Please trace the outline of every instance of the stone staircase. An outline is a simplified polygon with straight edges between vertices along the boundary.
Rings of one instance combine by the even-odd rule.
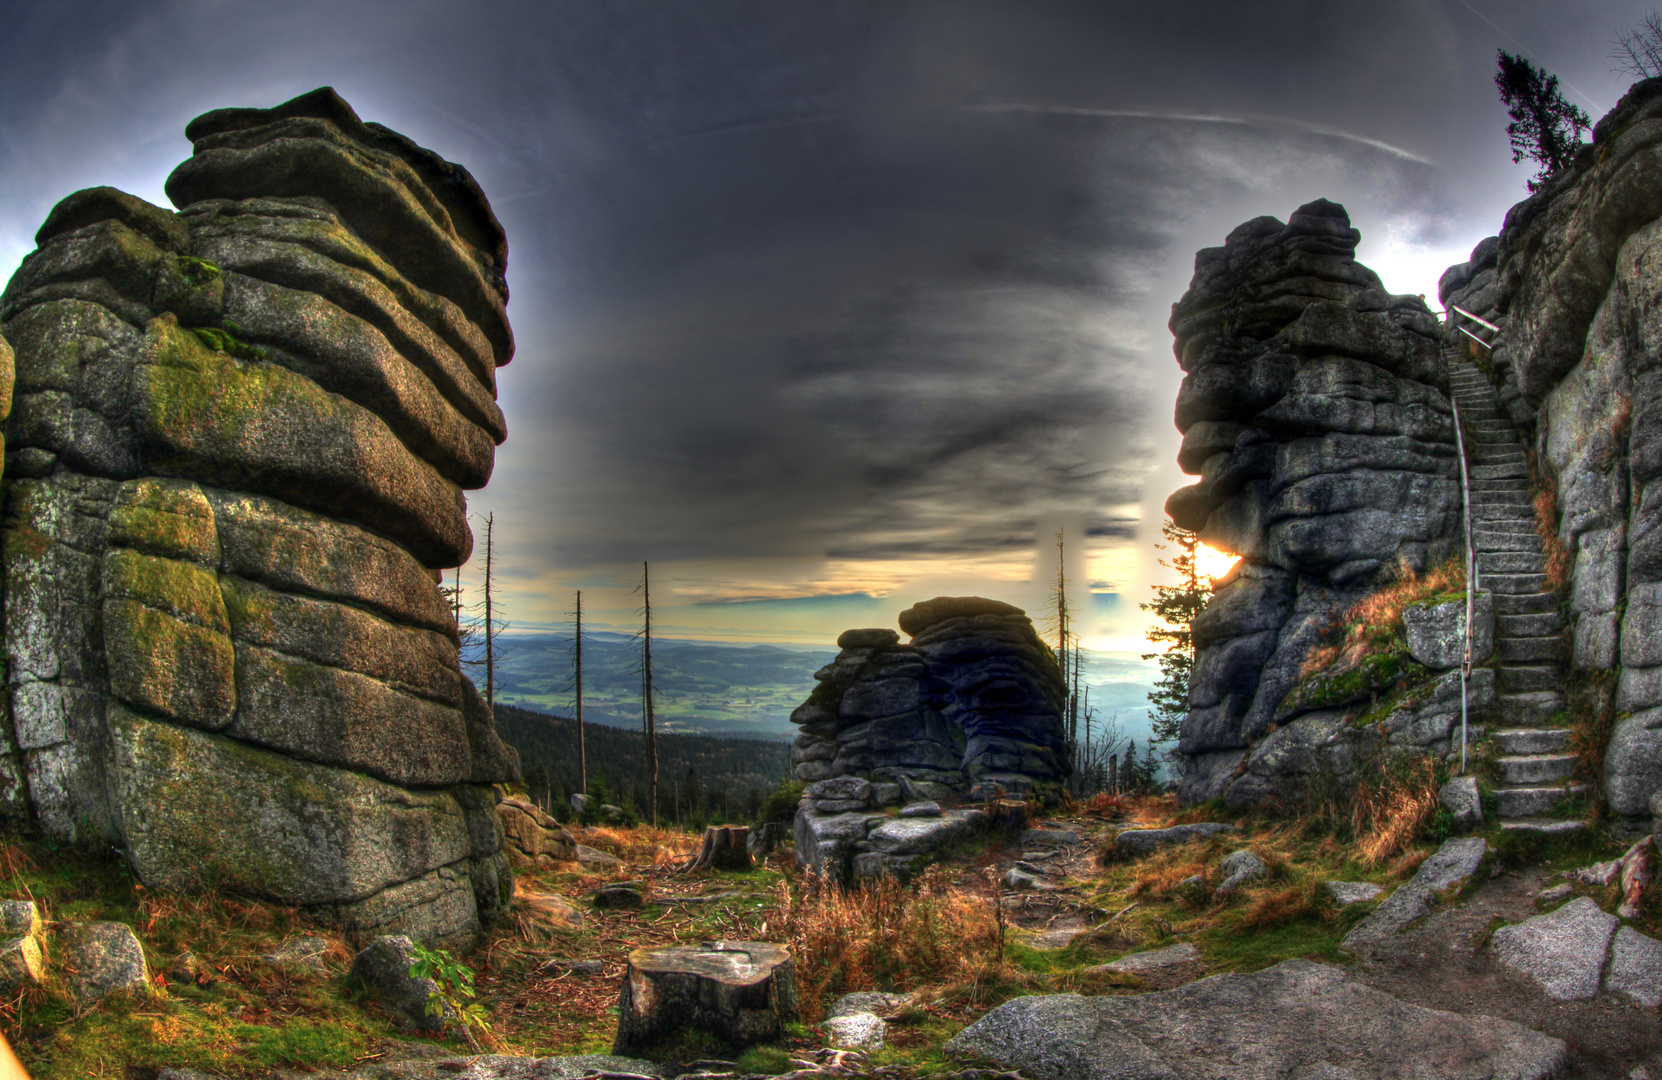
[[[1498,763],[1503,785],[1494,790],[1503,827],[1557,832],[1580,827],[1581,822],[1551,818],[1552,807],[1568,796],[1585,793],[1587,785],[1569,783],[1576,757],[1568,751],[1568,731],[1555,720],[1564,704],[1559,653],[1563,630],[1557,594],[1547,584],[1545,552],[1535,522],[1523,442],[1501,409],[1493,384],[1471,361],[1452,348],[1446,354],[1451,390],[1464,419],[1470,475],[1473,538],[1480,588],[1491,592],[1496,616],[1495,655],[1498,661],[1496,722],[1489,732],[1502,751]]]

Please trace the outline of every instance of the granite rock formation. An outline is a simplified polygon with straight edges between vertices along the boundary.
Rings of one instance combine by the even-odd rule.
[[[177,213],[107,187],[79,191],[57,204],[0,301],[0,326],[15,353],[17,407],[5,425],[7,494],[3,527],[8,724],[0,802],[59,841],[115,844],[152,887],[229,889],[330,914],[362,936],[468,937],[499,907],[510,886],[492,783],[513,778],[518,766],[458,662],[455,621],[437,590],[438,570],[464,562],[472,547],[463,489],[484,485],[505,430],[495,399],[495,368],[511,358],[503,232],[469,173],[384,127],[363,122],[327,87],[271,109],[217,109],[187,126],[195,153],[166,182]]]
[[[1662,79],[1638,82],[1594,128],[1593,139],[1568,167],[1548,178],[1534,195],[1510,209],[1499,235],[1480,242],[1469,261],[1448,269],[1441,282],[1442,299],[1501,327],[1497,334],[1462,319],[1460,325],[1492,343],[1492,351],[1473,346],[1475,362],[1487,369],[1505,409],[1534,456],[1536,489],[1552,495],[1557,514],[1543,525],[1560,546],[1561,584],[1568,624],[1565,705],[1575,718],[1615,725],[1604,759],[1604,792],[1611,811],[1634,821],[1650,817],[1650,796],[1662,788],[1662,304]]]
[[[980,597],[939,597],[902,611],[898,624],[912,639],[903,645],[890,629],[852,629],[838,637],[838,658],[815,674],[818,686],[791,718],[802,730],[793,747],[792,762],[796,777],[810,782],[852,776],[904,787],[907,799],[944,798],[960,794],[979,782],[998,783],[1015,793],[1062,780],[1070,770],[1062,711],[1066,690],[1057,664],[1021,608]]]
[[[1199,251],[1193,281],[1170,318],[1176,353],[1185,375],[1175,411],[1184,438],[1178,462],[1201,481],[1176,492],[1166,504],[1171,517],[1209,545],[1242,556],[1193,626],[1197,655],[1179,748],[1185,762],[1180,792],[1188,800],[1212,798],[1239,787],[1230,801],[1250,804],[1276,792],[1286,777],[1333,769],[1346,771],[1370,749],[1339,729],[1342,714],[1282,707],[1312,646],[1340,614],[1406,568],[1418,574],[1455,554],[1461,518],[1456,442],[1440,350],[1441,328],[1420,297],[1388,295],[1376,274],[1353,259],[1359,237],[1342,206],[1321,199],[1299,208],[1286,222],[1263,216],[1235,228],[1222,247]]]

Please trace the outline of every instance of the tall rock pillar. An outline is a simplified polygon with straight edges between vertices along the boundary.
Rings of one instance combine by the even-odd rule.
[[[468,171],[377,124],[365,123],[328,87],[270,109],[217,109],[187,126],[196,151],[166,182],[176,213],[107,187],[76,192],[54,208],[0,301],[0,327],[16,351],[17,409],[5,426],[7,494],[2,528],[7,689],[19,783],[0,795],[58,841],[112,843],[126,852],[142,881],[160,888],[219,888],[316,909],[363,933],[393,930],[446,939],[469,936],[500,907],[509,883],[490,783],[514,777],[518,766],[457,660],[457,627],[437,588],[439,569],[461,564],[472,549],[463,490],[484,485],[506,428],[495,398],[495,368],[511,359],[503,232]]]

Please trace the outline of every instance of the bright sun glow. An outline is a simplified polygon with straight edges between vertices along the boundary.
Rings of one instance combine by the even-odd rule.
[[[1201,576],[1216,579],[1225,575],[1238,560],[1237,556],[1218,551],[1204,544],[1198,544],[1195,553],[1197,569]]]

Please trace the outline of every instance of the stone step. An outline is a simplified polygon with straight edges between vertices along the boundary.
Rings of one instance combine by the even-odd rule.
[[[1501,664],[1497,674],[1497,688],[1503,691],[1517,693],[1546,690],[1562,690],[1562,673],[1556,665],[1546,664],[1522,665]]]
[[[1489,464],[1523,462],[1526,458],[1526,454],[1520,443],[1495,444],[1473,441],[1466,446],[1474,464]]]
[[[1472,517],[1475,524],[1481,522],[1534,522],[1534,509],[1527,505],[1501,504],[1489,505],[1474,504],[1472,508]]]
[[[1521,455],[1516,463],[1472,464],[1468,471],[1471,480],[1511,478],[1527,479],[1528,474],[1526,465]]]
[[[1589,827],[1586,821],[1571,819],[1524,818],[1500,822],[1503,832],[1522,832],[1555,835],[1580,831]]]
[[[1499,715],[1507,724],[1530,728],[1548,726],[1557,718],[1564,708],[1562,696],[1557,690],[1507,693],[1497,694],[1497,707]]]
[[[1546,557],[1538,551],[1477,551],[1477,557],[1480,574],[1485,575],[1513,573],[1534,574],[1544,573],[1546,566]]]
[[[1551,785],[1506,787],[1493,789],[1497,805],[1497,816],[1503,819],[1538,818],[1549,816],[1559,803],[1569,798],[1585,795],[1588,789],[1586,784],[1571,785]]]
[[[1554,754],[1543,753],[1500,757],[1496,764],[1503,780],[1508,786],[1559,783],[1570,777],[1577,759],[1573,754]]]
[[[1562,646],[1560,636],[1546,637],[1500,638],[1495,644],[1496,656],[1504,663],[1551,663],[1557,661]]]
[[[1525,530],[1488,529],[1475,526],[1474,522],[1473,537],[1474,546],[1479,555],[1496,552],[1516,551],[1539,553],[1541,549],[1541,541],[1539,535],[1533,529]]]
[[[1524,595],[1545,592],[1548,586],[1548,577],[1543,573],[1492,573],[1484,571],[1480,565],[1480,576],[1482,587],[1498,595]]]
[[[1562,751],[1568,746],[1569,732],[1567,728],[1507,728],[1495,730],[1491,734],[1502,753],[1508,755],[1554,754]]]
[[[1515,432],[1510,430],[1498,431],[1489,431],[1477,430],[1469,433],[1469,437],[1466,441],[1469,447],[1484,453],[1491,453],[1499,448],[1516,446],[1521,447],[1522,443]]]
[[[1473,416],[1463,410],[1463,414],[1469,422],[1468,426],[1475,432],[1503,432],[1517,435],[1516,429],[1509,420],[1500,419],[1494,420],[1478,420]]]
[[[1562,619],[1557,611],[1547,613],[1524,615],[1504,615],[1496,617],[1496,632],[1498,636],[1508,638],[1544,637],[1559,634],[1562,629]]]
[[[1470,492],[1470,498],[1473,505],[1515,505],[1533,508],[1533,498],[1523,483],[1518,481],[1513,481],[1503,486],[1479,487],[1473,485]]]
[[[1522,477],[1503,477],[1501,478],[1470,479],[1470,490],[1474,493],[1481,491],[1499,491],[1516,492],[1528,496],[1529,492],[1527,479]]]
[[[1556,592],[1543,592],[1531,594],[1495,594],[1492,599],[1496,615],[1535,614],[1557,611],[1559,604]],[[1487,579],[1484,577],[1482,584],[1487,587]]]

